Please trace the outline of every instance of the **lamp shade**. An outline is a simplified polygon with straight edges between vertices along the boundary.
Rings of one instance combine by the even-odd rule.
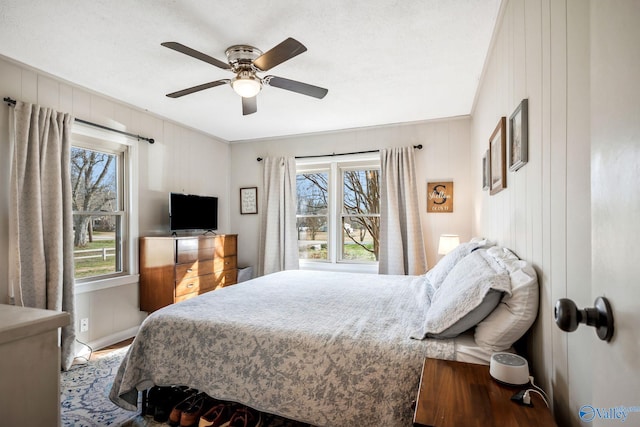
[[[450,252],[460,244],[459,236],[450,234],[444,234],[440,236],[438,250],[438,255],[445,255]]]

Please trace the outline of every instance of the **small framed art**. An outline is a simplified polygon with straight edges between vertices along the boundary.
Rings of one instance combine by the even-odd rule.
[[[526,164],[528,160],[528,99],[523,99],[519,105],[509,118],[509,171],[516,171]]]
[[[505,189],[507,185],[506,180],[506,117],[502,117],[493,132],[489,140],[490,177],[490,195],[493,195]]]
[[[240,188],[240,214],[258,214],[257,187],[248,187],[246,188]]]
[[[490,175],[490,174],[489,151],[490,150],[486,150],[483,156],[482,161],[482,190],[488,190],[490,186],[490,181],[489,183]]]

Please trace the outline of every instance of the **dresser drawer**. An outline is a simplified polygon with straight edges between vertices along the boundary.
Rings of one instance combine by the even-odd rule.
[[[176,297],[188,294],[193,292],[198,293],[202,293],[215,288],[215,279],[213,274],[208,274],[206,275],[186,278],[180,281],[176,281],[175,292]]]
[[[214,265],[213,260],[205,260],[203,261],[196,261],[189,263],[176,265],[176,281],[179,282],[185,279],[199,276],[213,273],[214,269],[213,267]]]
[[[216,288],[218,288],[232,285],[237,283],[237,268],[232,270],[228,270],[218,271],[213,274],[215,278],[215,284]]]
[[[183,295],[177,296],[174,298],[174,302],[179,302],[192,298],[196,297],[200,294],[197,292],[193,292]]]
[[[236,256],[237,246],[237,235],[217,235],[216,238],[216,242],[215,253],[216,257],[232,256]]]
[[[194,238],[190,239],[176,239],[176,261],[178,264],[192,262],[198,260],[212,259],[214,254],[214,239],[210,238]]]
[[[221,258],[216,257],[213,262],[214,263],[213,268],[214,271],[229,270],[236,270],[237,266],[237,260],[236,256],[230,256],[228,257],[219,257]]]

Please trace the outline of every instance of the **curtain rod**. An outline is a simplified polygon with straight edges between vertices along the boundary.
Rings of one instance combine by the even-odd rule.
[[[99,128],[105,130],[117,133],[141,140],[147,141],[151,144],[155,144],[155,140],[152,138],[148,138],[138,135],[112,128],[102,125],[84,120],[78,118],[74,118],[74,121],[80,123],[91,126]],[[8,97],[4,97],[3,101],[10,105],[15,106],[17,101]]]
[[[369,153],[376,153],[381,150],[369,150],[367,151],[363,151],[343,153],[333,153],[326,155],[316,155],[300,156],[296,156],[295,159],[313,158],[326,157],[340,156],[347,155],[364,154]],[[412,146],[416,149],[421,149],[423,148],[422,144]],[[256,160],[259,162],[263,160],[263,158],[259,157]]]

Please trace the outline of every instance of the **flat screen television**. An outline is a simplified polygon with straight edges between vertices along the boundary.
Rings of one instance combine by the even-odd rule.
[[[172,232],[179,231],[189,231],[202,230],[206,231],[213,230],[217,230],[218,210],[218,198],[211,196],[194,195],[175,193],[170,193],[170,229]]]

